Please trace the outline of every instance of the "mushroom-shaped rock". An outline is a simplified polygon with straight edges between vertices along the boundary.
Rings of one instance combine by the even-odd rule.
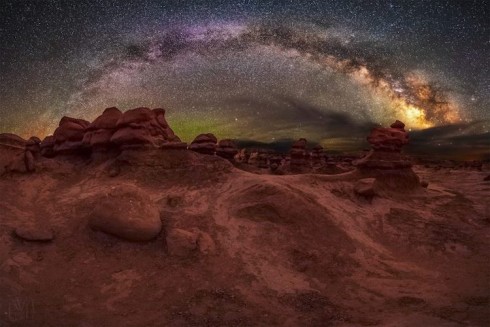
[[[400,152],[403,146],[409,143],[409,139],[408,134],[403,128],[381,128],[374,128],[371,132],[367,139],[371,146],[375,151]],[[396,123],[394,123],[393,126],[401,126]]]
[[[216,149],[216,154],[219,156],[229,160],[233,160],[235,156],[238,152],[238,149],[236,145],[232,140],[228,139],[222,139],[224,140],[220,140]]]
[[[29,241],[46,242],[50,241],[54,239],[54,234],[52,230],[48,228],[42,226],[38,224],[34,225],[35,224],[25,224],[15,228],[14,233],[16,236],[24,240]]]
[[[208,133],[206,134],[201,134],[196,137],[191,143],[189,147],[190,150],[201,153],[206,154],[214,154],[216,150],[216,147],[217,139],[212,133]]]
[[[98,195],[93,210],[90,215],[89,225],[92,229],[102,231],[116,236],[129,241],[148,241],[154,238],[160,233],[162,227],[158,207],[150,200],[148,195],[143,190],[131,185],[120,185],[111,188],[108,192]]]
[[[391,123],[390,127],[396,129],[404,130],[405,124],[402,122],[398,120],[396,120],[392,125]]]

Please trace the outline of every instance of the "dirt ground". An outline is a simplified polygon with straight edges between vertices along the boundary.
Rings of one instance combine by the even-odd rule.
[[[371,201],[355,196],[352,181],[332,180],[329,176],[308,174],[279,176],[254,174],[236,169],[222,159],[196,155],[190,164],[181,164],[173,159],[158,160],[154,158],[141,164],[130,158],[118,168],[118,174],[107,173],[114,167],[106,162],[52,162],[36,173],[3,175],[0,181],[0,326],[71,326],[75,327],[132,326],[490,326],[490,182],[482,181],[489,172],[414,167],[418,175],[429,183],[429,187],[415,192],[393,192],[392,196],[376,197]],[[98,195],[122,183],[139,186],[158,205],[164,228],[158,239],[143,243],[129,242],[90,229],[86,224]],[[189,230],[198,229],[210,235],[216,246],[209,254],[196,251],[184,256],[173,256],[168,253],[165,235],[174,228]],[[54,230],[55,238],[50,242],[27,242],[13,235],[14,228],[28,222],[34,222]]]

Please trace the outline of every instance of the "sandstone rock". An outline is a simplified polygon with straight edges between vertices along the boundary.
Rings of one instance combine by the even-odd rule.
[[[310,157],[313,165],[315,166],[319,166],[325,164],[325,156],[323,147],[321,145],[317,145],[312,149]]]
[[[64,116],[59,123],[59,127],[55,130],[53,135],[54,139],[54,143],[53,150],[55,154],[75,154],[79,152],[82,147],[82,143],[86,129],[90,123],[87,121],[80,119],[73,118]]]
[[[405,124],[402,122],[398,120],[397,120],[392,124],[390,126],[391,128],[400,129],[404,131]]]
[[[395,152],[400,152],[402,147],[409,143],[408,133],[404,129],[394,128],[374,128],[371,132],[367,139],[371,146],[374,150],[382,151]],[[399,124],[395,123],[394,126],[402,126]]]
[[[35,169],[35,160],[34,156],[31,151],[26,151],[25,153],[24,160],[27,172],[33,172]]]
[[[90,216],[89,225],[92,229],[102,231],[116,236],[129,241],[148,241],[154,238],[160,233],[162,226],[158,208],[149,198],[145,192],[135,186],[129,185],[122,185],[111,188],[107,193],[101,194],[97,196],[94,208]]]
[[[290,152],[291,161],[290,162],[291,170],[295,171],[299,171],[303,169],[306,165],[307,152],[306,150],[307,140],[303,138],[301,138],[293,144],[291,149]]]
[[[18,227],[14,230],[14,234],[18,237],[24,240],[29,241],[47,242],[54,239],[54,235],[53,231],[45,227],[38,225],[27,224]]]
[[[55,141],[54,136],[48,136],[44,138],[40,145],[41,155],[45,157],[52,157],[55,155],[54,151],[54,147]]]
[[[216,154],[219,156],[229,160],[233,160],[235,156],[238,152],[236,145],[232,140],[228,139],[222,139],[224,140],[220,140],[216,149]]]
[[[39,157],[41,150],[41,145],[40,147],[41,141],[38,137],[32,136],[26,143],[26,151],[30,151],[35,158]]]
[[[166,240],[168,252],[170,255],[182,257],[188,256],[193,254],[199,247],[198,243],[199,235],[198,233],[181,229],[175,228],[167,232]],[[206,241],[204,239],[203,249],[207,248]]]
[[[206,133],[208,134],[201,134],[196,137],[191,143],[189,147],[190,150],[205,154],[209,154],[211,155],[215,153],[216,149],[217,138],[211,133]]]
[[[355,194],[368,198],[370,198],[374,197],[376,193],[375,190],[375,185],[376,179],[374,178],[364,178],[366,179],[361,179],[357,181],[354,187],[354,190]]]
[[[173,142],[182,142],[174,133],[165,120],[165,110],[160,108],[152,109],[141,107],[124,112],[118,120],[116,124],[117,130],[111,137],[111,142],[122,147],[148,146],[159,147],[166,143]]]
[[[209,234],[204,232],[200,232],[197,241],[199,251],[203,254],[211,254],[215,253],[216,249],[216,245],[214,241]]]
[[[9,133],[0,133],[0,145],[8,147],[20,148],[24,148],[26,145],[26,140],[17,135]]]
[[[104,151],[111,147],[111,138],[117,129],[116,124],[123,114],[118,108],[112,107],[104,110],[104,112],[93,121],[88,127],[83,139],[83,145],[87,147],[91,147],[93,151]]]

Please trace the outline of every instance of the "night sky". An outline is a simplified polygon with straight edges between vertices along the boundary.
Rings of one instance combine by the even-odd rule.
[[[50,135],[63,115],[93,120],[107,107],[116,106],[122,110],[143,106],[166,108],[169,124],[182,139],[188,141],[201,132],[213,132],[220,138],[228,137],[266,142],[304,137],[333,149],[347,149],[358,143],[372,126],[389,124],[396,119],[404,121],[417,140],[432,150],[483,153],[490,148],[490,3],[484,0],[378,1],[361,0],[315,1],[190,1],[101,1],[3,0],[0,5],[0,132],[14,132],[24,137]]]

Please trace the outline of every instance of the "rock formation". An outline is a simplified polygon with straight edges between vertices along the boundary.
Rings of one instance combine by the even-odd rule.
[[[313,166],[321,166],[325,164],[326,163],[324,149],[321,145],[318,144],[312,149],[310,157],[311,161]]]
[[[238,151],[238,149],[236,145],[232,140],[228,139],[222,139],[224,140],[220,140],[216,149],[216,154],[221,157],[231,161],[232,160],[234,159],[235,155],[237,155]]]
[[[411,169],[412,165],[411,160],[407,157],[401,154],[402,147],[410,142],[408,134],[404,129],[405,125],[398,120],[388,128],[374,128],[371,132],[367,139],[372,148],[371,152],[361,159],[354,163],[364,177],[374,177],[380,182],[393,189],[407,189],[420,187],[419,178]]]
[[[120,110],[114,107],[104,109],[104,112],[93,121],[88,127],[83,139],[83,144],[85,147],[89,147],[94,151],[106,151],[112,147],[111,139],[113,135],[117,129],[117,123],[123,114]]]
[[[210,155],[214,154],[216,150],[217,139],[212,133],[208,133],[206,134],[201,134],[196,137],[192,142],[189,147],[190,150],[205,154],[209,154]]]
[[[83,144],[82,143],[86,129],[90,123],[82,119],[78,119],[64,116],[61,120],[58,128],[54,132],[53,136],[54,140],[53,152],[56,154],[76,154],[80,153]]]
[[[291,150],[290,151],[290,158],[291,156],[290,164],[291,170],[295,172],[298,172],[304,169],[306,165],[307,152],[306,148],[307,144],[307,141],[304,137],[293,143]]]
[[[141,107],[124,112],[119,118],[116,123],[117,129],[110,139],[111,142],[124,149],[131,148],[138,148],[147,146],[160,147],[167,143],[173,143],[171,142],[181,143],[180,139],[176,136],[165,120],[165,110],[160,108],[151,110],[150,108]]]

